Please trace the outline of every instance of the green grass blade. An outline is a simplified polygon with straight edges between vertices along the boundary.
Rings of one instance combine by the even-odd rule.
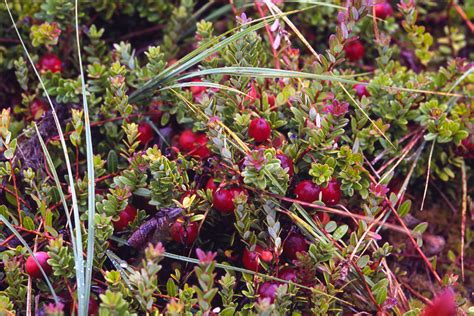
[[[322,80],[333,81],[350,84],[355,84],[359,83],[358,81],[349,79],[343,77],[327,74],[329,75],[321,75],[297,71],[276,69],[272,68],[250,67],[223,67],[219,68],[214,68],[197,71],[179,77],[178,80],[183,80],[208,75],[214,75],[218,74],[254,77],[269,78],[294,78],[305,79]]]
[[[209,82],[201,81],[203,82],[187,82],[179,83],[164,87],[159,89],[160,91],[173,89],[177,88],[198,87],[202,87],[215,88],[228,91],[246,96],[248,96],[249,95],[237,89],[226,86],[221,84]]]
[[[39,268],[50,291],[56,304],[60,303],[59,302],[58,298],[54,289],[48,277],[40,264],[36,258],[32,250],[28,245],[21,235],[15,228],[4,216],[0,214],[0,221],[4,223],[13,233],[19,240],[27,250],[29,253],[33,258]]]
[[[127,273],[133,273],[135,272],[125,260],[123,260],[114,253],[111,250],[107,249],[106,254],[109,259],[120,274],[129,290],[133,293],[134,293],[134,296],[137,300],[142,306],[146,306],[146,303],[140,295],[136,293],[133,288]]]
[[[269,18],[259,23],[252,25],[245,29],[234,34],[228,38],[224,38],[225,33],[182,58],[179,62],[169,67],[154,78],[149,81],[143,86],[135,91],[130,96],[130,101],[133,102],[142,94],[158,87],[161,83],[166,81],[181,72],[190,68],[209,56],[217,52],[231,43],[239,39],[252,32],[264,27],[267,22],[265,22],[274,18]],[[218,41],[223,38],[221,42]]]
[[[78,0],[75,0],[75,17],[76,41],[80,72],[83,104],[84,113],[86,145],[87,165],[88,195],[88,207],[87,248],[86,271],[84,289],[84,293],[79,293],[78,311],[79,315],[87,315],[90,293],[93,268],[95,232],[94,220],[95,210],[95,185],[94,162],[93,147],[92,142],[89,113],[86,90],[86,86],[81,54],[79,33],[78,10]]]

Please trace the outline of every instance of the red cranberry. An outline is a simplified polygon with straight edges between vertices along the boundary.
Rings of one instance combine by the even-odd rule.
[[[153,129],[148,123],[144,122],[140,122],[138,126],[138,132],[139,132],[137,140],[138,139],[139,140],[141,144],[145,144],[151,141],[154,137],[154,133]]]
[[[114,227],[115,231],[122,231],[128,227],[130,223],[134,220],[137,215],[137,211],[134,206],[128,205],[127,206],[127,207],[119,213],[119,219],[113,222]]]
[[[42,278],[43,276],[39,266],[38,265],[35,261],[33,257],[34,256],[29,256],[25,264],[25,269],[28,275],[33,278]],[[34,254],[39,264],[46,274],[48,274],[52,272],[52,268],[47,262],[50,258],[47,252],[40,251],[35,253]]]
[[[55,54],[51,53],[43,55],[40,59],[38,66],[39,70],[44,72],[49,71],[53,72],[54,73],[63,71],[62,70],[62,65],[61,61]]]
[[[359,40],[355,40],[350,42],[345,45],[344,49],[346,56],[349,61],[354,62],[362,59],[364,55],[365,51],[364,47],[360,41]]]
[[[30,110],[33,120],[37,120],[41,118],[42,117],[44,113],[48,111],[48,107],[40,100],[38,99],[34,99],[31,104],[30,106]]]
[[[280,271],[278,276],[279,278],[284,280],[289,281],[296,283],[297,281],[297,271],[291,268],[287,268]]]
[[[242,261],[244,268],[245,268],[252,271],[258,272],[260,263],[260,259],[261,260],[265,262],[270,262],[273,258],[273,256],[271,252],[267,250],[265,250],[261,247],[257,245],[254,251],[250,251],[246,248],[244,249],[243,254]]]
[[[206,183],[206,189],[211,190],[213,192],[217,189],[218,185],[216,183],[214,178],[210,178]]]
[[[296,233],[292,233],[294,234],[289,235],[286,239],[283,246],[283,253],[286,258],[290,260],[294,260],[297,259],[297,253],[300,252],[305,252],[307,251],[309,247],[304,236],[300,234]]]
[[[271,251],[263,249],[257,245],[256,250],[259,253],[261,260],[268,263],[272,261],[273,257],[273,255]]]
[[[327,187],[321,189],[322,195],[322,201],[327,205],[331,206],[335,205],[339,202],[342,195],[342,191],[341,191],[339,182],[335,179],[333,179],[328,183]]]
[[[214,208],[220,212],[225,213],[230,213],[234,211],[233,195],[232,192],[226,189],[217,189],[217,190],[213,192],[213,204]]]
[[[205,159],[211,156],[211,152],[207,146],[207,144],[208,140],[206,135],[204,134],[199,134],[196,139],[195,146],[195,150],[194,150],[192,155],[201,159]]]
[[[298,200],[309,203],[311,203],[319,199],[319,194],[321,190],[319,186],[311,181],[312,180],[304,180],[299,183],[295,186],[294,192]]]
[[[179,147],[185,152],[191,152],[192,155],[201,159],[206,159],[212,154],[207,146],[208,140],[206,135],[201,133],[202,134],[195,133],[188,129],[182,132],[180,136],[178,141],[179,143]]]
[[[276,297],[277,290],[279,286],[279,284],[274,282],[267,281],[267,282],[262,283],[259,288],[258,293],[261,299],[269,299],[271,304],[272,303],[273,303]]]
[[[284,169],[288,168],[288,174],[290,178],[293,177],[294,173],[294,167],[293,162],[289,157],[284,154],[280,153],[281,154],[276,154],[276,158],[280,160],[281,166]]]
[[[248,133],[249,137],[253,138],[257,143],[260,143],[265,141],[269,138],[270,138],[272,130],[271,129],[270,125],[265,119],[261,118],[258,118],[251,121],[249,126]]]
[[[366,84],[355,84],[353,87],[356,92],[357,95],[360,100],[363,96],[369,97],[370,95],[371,94],[367,91]]]
[[[245,269],[246,269],[257,272],[259,268],[260,261],[258,252],[254,251],[252,252],[245,248],[243,252],[242,262]]]
[[[195,222],[189,222],[186,225],[182,219],[178,219],[171,227],[170,232],[172,239],[176,242],[189,246],[196,240],[198,233],[198,224]]]
[[[376,17],[384,20],[389,17],[392,16],[393,12],[393,10],[391,6],[388,2],[383,2],[375,5],[375,15]]]
[[[184,131],[183,131],[180,136],[178,141],[180,149],[184,151],[191,151],[194,147],[197,137],[197,135],[189,129],[188,129]]]
[[[200,95],[204,92],[206,91],[207,87],[203,86],[191,86],[190,89],[192,93],[193,96],[196,97]],[[193,79],[192,82],[202,82],[202,80],[200,79]]]

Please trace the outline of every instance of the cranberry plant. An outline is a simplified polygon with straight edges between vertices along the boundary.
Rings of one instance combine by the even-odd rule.
[[[2,255],[0,281],[0,310],[1,314],[77,315],[287,315],[344,315],[348,314],[407,315],[452,315],[472,313],[473,272],[471,161],[474,155],[472,102],[474,78],[471,3],[361,0],[324,2],[307,0],[203,1],[44,0],[5,1],[0,7],[0,246]]]

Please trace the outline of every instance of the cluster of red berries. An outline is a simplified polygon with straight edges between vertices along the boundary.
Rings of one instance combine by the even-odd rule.
[[[207,146],[208,140],[207,136],[203,133],[194,133],[192,130],[188,129],[183,131],[179,137],[178,143],[180,150],[191,155],[192,156],[201,159],[205,159],[211,156],[211,152]]]
[[[298,200],[309,203],[313,203],[313,202],[318,200],[321,192],[321,198],[323,202],[327,205],[332,206],[338,204],[341,198],[342,194],[339,182],[335,179],[331,179],[326,187],[322,187],[316,184],[310,180],[304,180],[298,183],[294,189],[294,193]]]

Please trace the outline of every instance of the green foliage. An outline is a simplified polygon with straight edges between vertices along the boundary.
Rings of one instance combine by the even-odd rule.
[[[15,62],[14,60],[15,70],[15,74],[20,85],[23,90],[27,90],[29,81],[28,74],[28,69],[26,65],[26,63],[23,57],[19,57]]]
[[[154,205],[158,207],[166,207],[171,205],[175,190],[183,185],[184,180],[178,169],[177,164],[173,161],[171,161],[160,152],[156,146],[148,149],[144,158],[150,165],[149,166],[151,174],[150,185],[149,183],[151,202],[150,200],[150,205]]]
[[[433,281],[426,292],[427,278],[417,270],[442,274],[444,284],[454,284],[459,297],[465,294],[471,273],[465,266],[465,283],[461,282],[460,239],[464,244],[464,260],[471,255],[469,219],[461,237],[461,215],[449,215],[453,225],[443,226],[447,208],[459,208],[455,201],[470,203],[461,185],[472,180],[469,159],[473,122],[471,95],[474,79],[469,49],[472,45],[467,24],[452,3],[402,1],[384,21],[371,18],[372,6],[363,0],[301,3],[258,2],[253,9],[240,0],[218,6],[192,0],[79,0],[79,41],[86,74],[86,90],[95,156],[87,157],[84,136],[85,120],[75,44],[74,1],[59,0],[9,0],[16,23],[35,64],[46,53],[56,54],[64,66],[60,73],[40,73],[65,131],[66,152],[71,158],[81,222],[75,227],[86,235],[88,179],[85,174],[87,158],[94,164],[96,201],[93,270],[93,289],[100,294],[100,315],[208,315],[256,315],[377,313],[416,314],[424,307],[404,289],[407,283],[426,297],[437,289]],[[61,182],[58,190],[38,146],[31,116],[34,99],[45,101],[45,96],[13,32],[4,4],[0,2],[0,65],[2,113],[0,119],[0,172],[1,215],[8,219],[36,249],[47,248],[53,272],[50,276],[58,291],[79,288],[73,282],[75,264],[67,223],[59,193],[62,188],[68,208],[72,199],[62,154],[49,109],[36,122],[52,158]],[[7,228],[0,224],[4,270],[1,275],[0,314],[24,314],[28,287],[24,264],[24,250]],[[324,189],[331,179],[341,185],[342,200],[330,209],[307,208],[291,203],[296,183],[308,178]],[[61,315],[69,312],[60,304],[52,304],[42,280],[36,280],[31,290],[36,314]],[[236,211],[225,215],[213,209],[213,188],[205,188],[210,177],[219,188],[243,188],[232,200]],[[199,237],[193,246],[177,243],[175,234],[192,234],[175,228],[175,206],[183,207],[182,219],[197,224]],[[271,253],[271,258],[258,254],[260,276],[240,272],[242,248],[255,250],[258,246]],[[248,135],[249,122],[256,117],[266,118],[273,130],[269,141],[255,144]],[[179,137],[188,128],[206,136],[207,144],[192,138],[189,147],[201,145],[209,147],[212,155],[200,160]],[[287,235],[301,233],[309,250],[288,259]],[[346,61],[343,48],[358,37],[366,50],[360,62]],[[140,209],[125,231],[114,232],[114,225],[128,204]],[[144,120],[152,126],[155,137],[148,148],[139,141],[139,127]],[[264,281],[279,284],[274,301],[262,300],[259,290]],[[286,269],[294,269],[297,279],[286,285],[268,277],[279,277]],[[295,164],[292,178],[276,157],[283,152]],[[433,265],[405,255],[421,246]],[[198,79],[216,87],[179,88],[179,84]],[[418,208],[424,183],[428,183],[425,212],[412,212]],[[146,249],[129,249],[125,242],[137,237]],[[249,67],[253,76],[235,68],[226,75],[215,73],[228,67]],[[361,97],[353,87],[353,83],[366,84],[367,93]],[[186,65],[179,73],[163,72],[174,65]],[[474,11],[467,2],[461,6],[469,19]],[[267,24],[253,31],[260,17],[268,16]],[[198,55],[204,46],[220,47],[211,53]],[[397,182],[407,182],[409,201]],[[113,261],[115,251],[125,258],[125,249],[128,261]],[[279,10],[305,9],[278,17]],[[434,251],[433,240],[439,241],[443,249]],[[461,167],[467,168],[467,180],[460,176]],[[302,36],[313,46],[315,53],[308,50]],[[150,246],[158,239],[168,247]],[[406,230],[394,216],[402,216]],[[105,263],[108,257],[118,270]],[[198,262],[190,251],[197,249]]]
[[[13,303],[11,302],[9,297],[8,296],[0,295],[0,314],[4,315],[8,315],[8,316],[12,315],[16,315],[16,312],[15,312]]]
[[[283,194],[287,191],[289,178],[288,173],[281,166],[281,162],[276,156],[276,151],[273,149],[269,149],[263,150],[254,151],[247,155],[244,162],[245,168],[241,175],[244,177],[244,183],[252,185],[261,190],[267,189],[274,193]]]
[[[161,269],[161,265],[158,264],[162,259],[164,249],[160,243],[155,246],[150,244],[145,250],[145,257],[142,261],[142,268],[138,271],[132,272],[129,277],[135,293],[140,299],[140,303],[144,309],[150,312],[154,309],[153,305],[156,299],[154,296],[155,293],[159,293],[158,286],[158,278],[157,274]]]
[[[6,295],[11,300],[15,303],[16,308],[23,308],[26,302],[27,286],[27,277],[22,273],[21,264],[17,258],[4,255],[3,257],[4,273],[5,274],[4,279],[7,286],[2,293]]]
[[[112,237],[114,230],[110,216],[105,216],[107,215],[103,214],[95,214],[94,220],[95,224],[96,233],[94,237],[96,242],[94,243],[95,247],[94,266],[102,269],[102,266],[107,257],[106,256],[106,251],[109,246],[109,239]]]
[[[31,30],[30,37],[32,41],[32,45],[35,47],[42,45],[52,46],[57,45],[58,41],[61,31],[57,23],[54,22],[52,23],[45,22],[40,25],[32,25]]]
[[[126,316],[137,315],[129,311],[129,304],[122,296],[121,292],[113,292],[108,289],[105,293],[100,295],[101,302],[100,305],[99,315],[110,316],[115,316],[122,315]]]
[[[402,23],[403,27],[408,34],[408,37],[415,47],[415,54],[420,60],[424,65],[428,64],[433,57],[434,53],[429,50],[433,42],[433,38],[429,32],[426,32],[425,26],[416,25],[417,20],[418,16],[418,12],[413,2],[407,1],[403,1],[400,7],[405,19]]]
[[[59,277],[72,278],[74,275],[74,265],[75,263],[73,254],[72,249],[64,244],[63,238],[61,235],[54,239],[50,240],[48,247],[48,254],[50,258],[47,263],[53,268],[53,274]]]

